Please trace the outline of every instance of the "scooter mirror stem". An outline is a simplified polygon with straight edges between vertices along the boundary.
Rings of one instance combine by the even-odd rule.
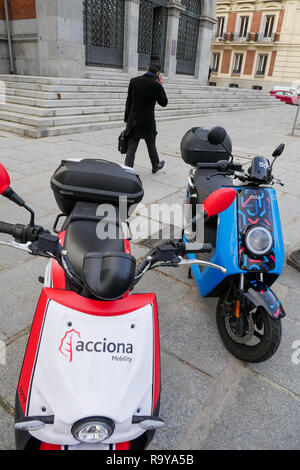
[[[2,197],[3,196],[7,198],[16,204],[21,207],[24,207],[31,215],[30,225],[33,226],[34,224],[35,213],[34,212],[25,202],[18,194],[14,192],[14,190],[10,187],[8,187],[8,189],[6,191],[2,193]]]
[[[232,154],[226,146],[222,143],[221,145],[227,153],[231,158],[231,162],[232,162],[234,158]]]

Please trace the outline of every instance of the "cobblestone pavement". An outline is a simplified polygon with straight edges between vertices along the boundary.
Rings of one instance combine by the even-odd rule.
[[[226,351],[219,338],[215,322],[215,299],[201,299],[192,280],[188,279],[186,269],[167,271],[153,271],[138,285],[138,291],[156,292],[159,304],[162,358],[162,392],[161,415],[167,422],[166,429],[157,433],[151,449],[299,449],[300,423],[299,399],[300,395],[299,365],[292,363],[293,343],[300,340],[299,304],[300,300],[300,273],[285,265],[282,275],[273,288],[286,306],[287,318],[283,320],[282,343],[275,357],[260,365],[250,365],[239,362]],[[144,203],[182,201],[187,183],[188,168],[181,159],[179,151],[180,139],[189,128],[200,125],[208,126],[223,125],[232,137],[235,152],[245,164],[250,157],[257,154],[269,156],[279,143],[284,142],[287,146],[284,154],[275,165],[275,174],[285,182],[285,188],[277,187],[287,253],[300,246],[300,191],[299,187],[300,167],[300,135],[292,137],[290,133],[296,108],[282,107],[208,116],[159,124],[158,144],[162,158],[166,161],[166,169],[152,176],[144,142],[140,144],[136,161],[145,189]],[[9,170],[13,186],[35,210],[40,224],[51,228],[58,210],[49,185],[50,177],[62,158],[102,158],[123,163],[123,157],[115,150],[120,129],[112,130],[34,140],[0,132],[0,160]],[[36,278],[44,272],[46,262],[2,246],[0,276],[0,340],[6,341],[6,365],[0,365],[0,449],[14,449],[13,414],[15,390],[32,318],[41,287]],[[27,223],[27,215],[22,209],[1,198],[0,205],[0,221]],[[134,244],[133,251],[138,259],[147,251],[142,245]]]

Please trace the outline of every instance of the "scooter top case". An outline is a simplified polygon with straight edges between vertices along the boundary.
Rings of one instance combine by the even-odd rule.
[[[137,423],[133,423],[133,417],[155,415],[159,406],[160,383],[159,339],[157,305],[154,294],[128,295],[119,300],[106,302],[84,298],[73,292],[60,289],[44,288],[38,304],[29,339],[18,386],[16,402],[17,414],[19,421],[25,417],[47,417],[48,423],[38,431],[21,432],[17,436],[17,448],[24,448],[24,440],[34,438],[41,443],[41,448],[69,446],[69,449],[84,449],[88,446],[79,442],[74,436],[74,429],[81,420],[94,417],[101,417],[110,421],[113,427],[112,435],[102,443],[92,445],[92,449],[130,448],[130,443],[146,432]]]

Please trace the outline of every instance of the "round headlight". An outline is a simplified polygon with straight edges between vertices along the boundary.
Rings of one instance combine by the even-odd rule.
[[[75,439],[81,442],[86,443],[98,443],[103,441],[111,436],[114,430],[114,422],[108,418],[98,417],[88,418],[79,421],[74,424],[72,428],[72,433]]]
[[[268,229],[261,226],[257,226],[250,229],[247,233],[245,237],[245,243],[248,250],[253,254],[257,256],[265,255],[271,250],[273,243],[273,239],[272,235]]]

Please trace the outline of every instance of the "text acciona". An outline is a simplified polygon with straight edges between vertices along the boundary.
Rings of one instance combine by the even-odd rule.
[[[96,342],[92,341],[83,342],[85,341],[77,341],[76,347],[76,351],[81,352],[85,351],[89,352],[108,353],[131,354],[133,353],[133,345],[130,343],[117,343],[112,341],[108,342],[107,338],[105,338],[101,341]]]

